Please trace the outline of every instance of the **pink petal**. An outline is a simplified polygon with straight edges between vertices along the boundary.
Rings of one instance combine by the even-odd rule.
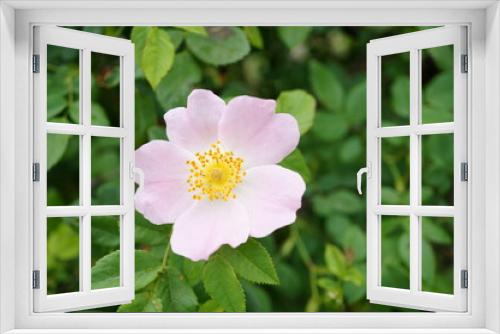
[[[189,173],[186,161],[195,158],[191,153],[167,141],[158,140],[154,140],[142,146],[136,150],[135,158],[136,162],[136,167],[141,169],[144,175],[144,183],[143,187],[138,189],[135,195],[135,208],[154,224],[160,224],[171,223],[185,210],[194,202],[188,190],[188,185],[187,180]]]
[[[298,144],[300,136],[298,124],[294,117],[288,114],[275,114],[275,101],[246,96],[241,96],[235,98],[229,102],[226,113],[222,116],[219,127],[219,138],[226,149],[231,150],[238,156],[243,158],[246,168],[261,165],[268,165],[278,163],[285,157],[295,149]]]
[[[246,241],[249,234],[248,217],[245,209],[242,204],[235,200],[231,200],[226,202],[217,200],[214,201],[202,200],[193,205],[191,208],[178,218],[173,227],[173,231],[171,239],[171,246],[173,251],[178,254],[189,258],[194,261],[203,260],[208,259],[211,254],[224,244],[228,244],[235,248]]]
[[[224,101],[209,90],[196,89],[192,91],[188,98],[187,104],[187,108],[175,108],[167,112],[164,116],[167,128],[167,134],[170,141],[192,152],[197,152],[206,150],[209,146],[217,140],[218,123],[222,114],[226,107]]]
[[[256,237],[263,237],[268,235],[277,229],[292,223],[296,220],[296,212],[301,206],[301,199],[305,191],[305,184],[301,176],[297,173],[277,165],[269,165],[265,166],[260,166],[249,169],[241,185],[234,190],[238,200],[246,207],[249,216],[250,230],[250,235]]]

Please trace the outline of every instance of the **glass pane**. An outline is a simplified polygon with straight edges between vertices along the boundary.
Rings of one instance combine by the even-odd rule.
[[[408,125],[410,112],[410,86],[409,77],[410,73],[409,60],[409,52],[407,52],[381,57],[381,121],[383,126]]]
[[[453,242],[454,238],[453,227],[453,218],[449,217],[441,217],[437,218],[425,217],[421,217],[422,235],[422,289],[423,291],[453,294],[453,286],[454,282],[453,277],[454,261]]]
[[[47,134],[47,206],[66,205],[79,205],[79,136],[55,134]]]
[[[98,289],[116,287],[120,287],[120,255],[119,251],[120,247],[120,216],[95,216],[91,218],[91,248],[92,274],[91,289]],[[106,263],[105,267],[102,263]]]
[[[70,123],[79,123],[79,56],[80,50],[51,45],[47,45],[47,121],[53,122]]]
[[[453,134],[440,134],[438,135],[432,135],[422,136],[422,196],[422,205],[445,205],[452,206],[454,202],[454,171]]]
[[[91,162],[92,184],[92,205],[120,205],[120,138],[110,138],[92,137],[91,142]]]
[[[91,55],[92,89],[91,122],[94,125],[120,127],[120,58],[117,56],[98,53],[93,52]]]
[[[71,217],[69,218],[47,218],[47,293],[50,294],[73,292],[79,291],[79,217]]]
[[[388,205],[409,205],[409,200],[410,146],[410,137],[394,137],[392,138],[381,138],[381,155],[382,159],[381,164],[381,204]]]
[[[453,55],[453,45],[449,45],[435,48],[421,50],[422,72],[422,114],[421,119],[422,123],[453,122],[453,117],[454,88],[453,75],[454,58]]]
[[[382,263],[381,282],[382,286],[405,289],[409,289],[409,264],[410,260],[409,217],[403,216],[381,216],[381,265]]]

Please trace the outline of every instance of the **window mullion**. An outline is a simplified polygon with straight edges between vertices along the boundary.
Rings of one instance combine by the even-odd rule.
[[[419,123],[420,116],[420,57],[418,48],[410,51],[410,126],[411,130],[410,139],[410,207],[415,208],[420,205],[420,190],[421,186],[420,177],[420,163],[421,159],[420,140],[416,130]],[[421,250],[420,225],[420,219],[416,212],[411,212],[410,217],[410,290],[415,292],[420,290],[421,265],[420,248]]]
[[[91,197],[91,137],[89,129],[91,124],[91,65],[90,60],[91,54],[88,49],[83,49],[82,52],[80,78],[81,82],[80,89],[80,98],[81,122],[85,130],[84,134],[81,138],[82,142],[80,153],[80,167],[81,175],[80,179],[81,199],[84,210],[84,214],[81,218],[80,229],[80,278],[81,285],[80,290],[86,292],[91,291],[91,274],[90,270],[91,266],[91,217],[90,213]]]

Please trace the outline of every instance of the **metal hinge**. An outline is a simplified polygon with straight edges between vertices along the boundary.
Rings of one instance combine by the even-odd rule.
[[[38,163],[33,163],[32,172],[32,179],[35,183],[36,182],[40,181],[40,164]]]
[[[466,162],[462,162],[461,165],[461,181],[468,181],[468,163]]]
[[[467,289],[468,287],[468,271],[466,270],[461,270],[461,288],[463,289]]]
[[[465,55],[461,55],[461,72],[464,73],[468,73],[468,55],[464,54]]]
[[[33,270],[32,275],[32,288],[35,289],[40,289],[40,271],[38,270]]]
[[[39,73],[40,71],[40,55],[36,54],[34,54],[32,59],[32,63],[33,73]]]

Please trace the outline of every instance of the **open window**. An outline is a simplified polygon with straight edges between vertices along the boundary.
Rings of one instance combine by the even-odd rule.
[[[133,202],[134,184],[133,175],[134,139],[134,48],[131,41],[56,27],[41,26],[34,29],[33,70],[34,74],[34,163],[33,170],[34,190],[34,265],[33,270],[34,312],[53,311],[69,311],[130,302],[134,297],[134,206]],[[107,61],[119,63],[119,71],[108,76],[120,86],[119,96],[110,97],[111,103],[119,104],[120,113],[113,119],[103,122],[99,108],[91,104],[92,87],[91,74],[95,66],[106,66]],[[93,285],[91,238],[100,236],[94,230],[116,234],[118,258],[115,262],[116,275],[109,274],[107,285]],[[79,272],[65,272],[64,267],[56,274],[70,276],[72,284],[61,286],[48,283],[55,279],[46,270],[52,261],[69,261],[72,253],[77,253]],[[119,185],[119,191],[101,196],[95,195],[95,184],[101,179],[95,174],[96,165]],[[48,191],[48,185],[70,189],[78,189],[76,198],[54,198]],[[98,152],[102,146],[110,146],[117,151],[116,159],[108,159]],[[48,68],[47,57],[56,57],[62,66]],[[73,80],[61,80],[61,70],[74,72]],[[57,102],[69,97],[57,95],[69,91],[71,95],[69,106]],[[69,108],[68,117],[58,116],[62,108]],[[57,166],[65,158],[67,163],[59,170]],[[62,177],[58,175],[62,170],[72,177]],[[66,49],[65,56],[58,57],[61,49]]]
[[[367,297],[374,303],[437,311],[467,311],[467,305],[467,140],[467,60],[466,27],[442,27],[380,39],[372,40],[367,47],[367,211]],[[440,252],[452,255],[448,287],[432,292],[425,284],[427,263],[425,254],[431,246],[422,239],[425,234],[435,235],[441,228],[452,230],[453,242]],[[438,82],[441,94],[437,96],[428,96],[426,87],[428,80],[423,74],[433,72],[423,68],[430,65],[426,57],[433,52],[439,53],[444,65],[450,64]],[[407,255],[408,272],[400,274],[407,280],[403,283],[388,279],[384,270],[390,270],[390,256],[398,251]],[[398,173],[398,169],[408,169],[408,196],[390,196],[392,187],[398,186],[391,183],[390,173]],[[399,101],[390,101],[386,92],[389,86],[385,78],[387,71],[401,71],[399,82],[391,86],[402,91]],[[406,144],[407,152],[404,156],[394,157],[392,165],[382,158],[384,150],[390,150],[393,141]],[[431,149],[447,173],[434,173],[436,162],[423,161],[423,150]],[[441,196],[432,188],[448,181],[453,187],[452,196]],[[439,149],[452,146],[452,150]],[[403,61],[393,62],[398,58]]]

